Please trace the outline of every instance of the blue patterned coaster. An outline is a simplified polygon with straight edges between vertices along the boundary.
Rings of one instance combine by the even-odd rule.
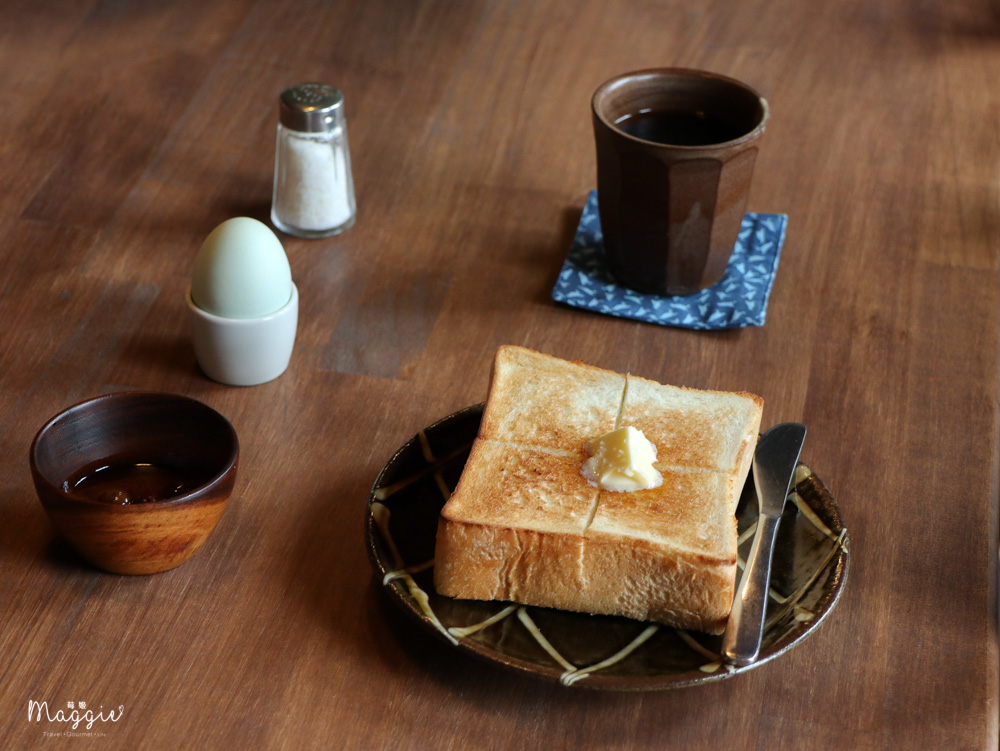
[[[777,214],[749,213],[745,215],[733,255],[723,277],[712,287],[688,296],[660,296],[637,292],[619,285],[606,266],[595,191],[590,191],[577,232],[552,294],[554,300],[576,307],[610,315],[664,325],[701,330],[715,330],[764,325],[768,299],[777,268],[787,223],[787,215]]]

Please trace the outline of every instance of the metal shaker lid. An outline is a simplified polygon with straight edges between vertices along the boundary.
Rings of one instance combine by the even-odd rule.
[[[284,90],[280,96],[279,118],[282,125],[295,131],[320,133],[333,130],[343,122],[343,96],[339,89],[326,84],[314,82],[305,82]]]

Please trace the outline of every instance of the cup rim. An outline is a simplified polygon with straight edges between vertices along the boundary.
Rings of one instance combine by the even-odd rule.
[[[36,432],[29,449],[29,464],[34,481],[54,492],[54,499],[39,498],[43,505],[66,502],[76,507],[82,506],[103,509],[118,513],[147,513],[159,508],[197,502],[204,499],[205,493],[224,482],[238,464],[240,450],[238,436],[230,421],[222,414],[205,403],[191,397],[166,391],[144,390],[124,390],[87,398],[64,409],[52,417]],[[116,400],[124,398],[139,399],[148,397],[165,398],[170,400],[186,402],[215,415],[232,439],[232,449],[223,467],[214,471],[207,481],[174,497],[147,503],[117,505],[104,503],[71,492],[54,483],[38,469],[36,457],[39,445],[44,436],[60,421],[70,418],[74,413],[99,402]]]
[[[628,140],[644,146],[691,152],[710,150],[739,145],[758,136],[765,128],[769,120],[770,111],[768,102],[755,88],[744,82],[726,75],[698,69],[679,67],[662,67],[641,69],[618,74],[606,80],[596,88],[591,98],[591,108],[593,115],[614,133]],[[668,144],[639,138],[623,131],[605,117],[598,107],[598,98],[614,87],[628,80],[643,77],[663,76],[664,75],[684,76],[692,78],[711,79],[737,87],[756,97],[761,104],[762,114],[760,120],[753,129],[734,139],[715,143],[698,145]]]
[[[216,315],[201,308],[194,302],[191,293],[191,284],[186,288],[186,302],[189,310],[199,317],[219,325],[241,327],[256,325],[281,317],[289,313],[289,311],[298,306],[299,296],[296,284],[292,281],[290,297],[286,304],[274,312],[261,316],[249,318],[230,318]]]

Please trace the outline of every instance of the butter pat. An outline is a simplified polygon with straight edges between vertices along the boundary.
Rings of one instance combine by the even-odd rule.
[[[655,488],[662,484],[663,478],[653,466],[656,456],[656,448],[636,427],[624,426],[586,443],[584,448],[589,457],[583,463],[581,474],[590,482],[605,490],[617,492],[627,492]]]

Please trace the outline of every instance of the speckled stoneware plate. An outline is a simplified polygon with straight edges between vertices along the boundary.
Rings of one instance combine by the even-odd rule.
[[[369,497],[366,530],[370,558],[387,594],[420,625],[464,652],[516,671],[569,686],[614,690],[656,690],[680,687],[728,678],[775,658],[800,643],[818,627],[833,609],[846,582],[849,558],[847,534],[836,502],[817,476],[800,463],[780,530],[774,556],[766,629],[759,661],[741,669],[725,664],[718,658],[722,638],[619,617],[595,616],[508,603],[456,600],[435,594],[431,576],[439,511],[458,481],[480,424],[483,404],[461,410],[424,429],[399,449],[378,475]],[[745,488],[737,512],[740,541],[740,570],[751,545],[758,512],[752,479]]]

